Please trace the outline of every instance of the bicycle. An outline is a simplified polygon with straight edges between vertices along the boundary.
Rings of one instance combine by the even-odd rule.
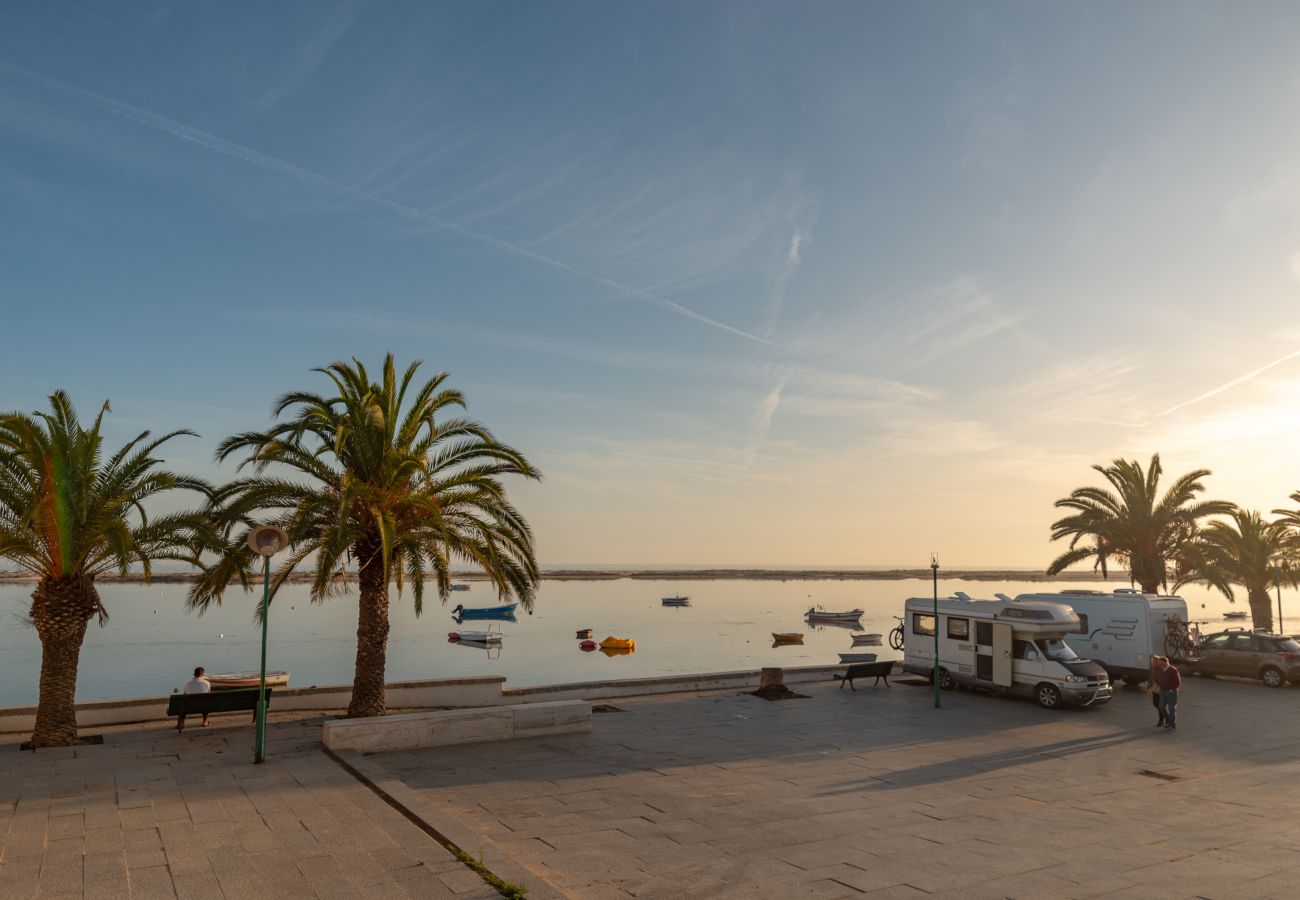
[[[893,616],[900,623],[889,632],[888,638],[890,647],[895,650],[904,650],[904,617]]]
[[[1166,625],[1166,634],[1164,644],[1165,655],[1172,660],[1183,660],[1195,657],[1199,645],[1200,639],[1199,629],[1193,624],[1176,620],[1167,620]]]

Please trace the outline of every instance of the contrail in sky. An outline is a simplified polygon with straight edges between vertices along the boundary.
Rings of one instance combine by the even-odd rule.
[[[1184,408],[1211,398],[1240,385],[1250,381],[1267,371],[1295,358],[1300,358],[1300,350],[1296,350],[1256,369],[1187,401],[1175,405],[1157,414],[1162,417]]]
[[[0,71],[59,95],[67,97],[119,118],[130,121],[208,150],[307,184],[344,194],[403,216],[432,224],[436,227],[534,261],[617,291],[620,299],[631,298],[639,299],[689,319],[761,344],[778,347],[775,342],[716,320],[649,291],[635,289],[614,279],[582,269],[507,241],[441,218],[426,211],[389,200],[367,191],[340,183],[318,173],[182,123],[77,86],[65,84],[0,59]]]

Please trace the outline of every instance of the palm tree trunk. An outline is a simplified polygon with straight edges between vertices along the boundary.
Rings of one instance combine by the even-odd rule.
[[[39,698],[32,744],[35,748],[73,745],[78,741],[75,700],[79,655],[89,621],[101,607],[92,581],[78,577],[59,579],[42,579],[34,592],[30,615],[42,644],[42,661],[39,685]]]
[[[348,717],[381,716],[385,714],[385,690],[386,644],[389,631],[389,615],[388,580],[383,569],[382,550],[378,537],[357,544],[354,551],[359,561],[359,609],[356,660],[352,697],[348,710]]]
[[[1256,587],[1248,589],[1248,600],[1253,622],[1253,627],[1257,630],[1262,630],[1271,633],[1273,629],[1273,621],[1272,602],[1267,587]]]

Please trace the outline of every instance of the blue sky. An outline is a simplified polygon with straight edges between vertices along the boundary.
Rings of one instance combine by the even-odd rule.
[[[1300,56],[1300,12],[1288,4],[953,3],[49,4],[0,8],[0,283],[0,407],[34,409],[54,387],[66,388],[87,414],[110,397],[115,433],[190,426],[203,436],[175,446],[174,465],[220,478],[210,451],[224,435],[265,424],[277,393],[314,384],[309,368],[353,355],[376,364],[386,350],[450,373],[476,416],[531,455],[548,477],[517,495],[537,528],[543,563],[925,564],[932,548],[953,564],[1040,565],[1050,558],[1051,501],[1089,479],[1089,464],[1161,450],[1171,471],[1209,465],[1215,495],[1268,510],[1300,487]]]

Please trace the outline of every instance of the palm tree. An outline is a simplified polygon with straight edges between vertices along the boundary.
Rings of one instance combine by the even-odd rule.
[[[1176,586],[1191,583],[1202,584],[1219,591],[1231,602],[1235,602],[1233,586],[1238,585],[1246,590],[1254,627],[1271,632],[1274,624],[1269,591],[1276,584],[1294,587],[1300,583],[1300,542],[1287,523],[1280,521],[1267,521],[1256,511],[1235,510],[1230,521],[1213,521],[1202,529],[1196,537],[1182,548],[1178,566]]]
[[[101,425],[110,405],[105,403],[89,429],[83,427],[66,393],[59,391],[49,397],[51,412],[0,414],[0,554],[38,578],[29,613],[42,645],[39,701],[32,743],[34,747],[66,746],[78,742],[75,697],[80,651],[90,619],[97,617],[102,626],[109,617],[94,583],[99,575],[115,570],[124,575],[133,563],[140,563],[147,581],[155,560],[194,561],[212,536],[205,517],[200,512],[179,512],[158,516],[146,515],[144,503],[177,489],[211,493],[206,482],[163,471],[153,453],[173,437],[193,434],[182,430],[151,439],[146,430],[103,461]]]
[[[255,474],[230,482],[214,498],[214,516],[227,539],[227,549],[191,589],[190,607],[201,611],[220,601],[223,590],[236,578],[247,590],[251,584],[253,555],[244,542],[249,529],[264,521],[287,530],[292,550],[272,578],[274,592],[298,565],[314,554],[311,599],[321,603],[336,589],[338,572],[353,560],[358,568],[359,602],[355,674],[349,717],[374,716],[385,713],[384,681],[389,621],[389,582],[394,578],[399,590],[409,580],[416,614],[421,614],[425,579],[430,577],[444,603],[449,595],[453,560],[479,566],[500,595],[531,605],[538,578],[531,528],[507,498],[501,476],[517,475],[540,480],[540,473],[516,450],[500,442],[482,425],[460,416],[441,417],[445,410],[466,406],[461,392],[443,387],[447,374],[442,372],[415,389],[416,361],[398,381],[391,353],[384,360],[381,380],[376,383],[358,360],[317,369],[334,384],[332,396],[292,391],[276,402],[275,417],[292,414],[266,431],[232,435],[216,451],[220,461],[242,452],[241,470],[250,467]],[[291,473],[284,477],[266,474],[272,464]]]
[[[1273,514],[1280,517],[1280,521],[1289,527],[1300,532],[1300,509],[1274,509]],[[1290,500],[1300,505],[1300,490],[1290,495]]]
[[[1128,566],[1131,580],[1137,582],[1145,593],[1153,593],[1168,582],[1168,565],[1175,559],[1181,546],[1196,534],[1198,520],[1211,515],[1231,513],[1236,507],[1231,503],[1195,499],[1205,489],[1200,480],[1211,474],[1210,470],[1195,470],[1179,477],[1162,497],[1157,494],[1162,469],[1158,453],[1154,455],[1145,471],[1137,460],[1116,459],[1110,466],[1092,466],[1110,483],[1112,490],[1099,487],[1077,488],[1067,497],[1055,502],[1056,507],[1075,511],[1052,525],[1052,541],[1070,537],[1070,549],[1051,563],[1046,574],[1055,575],[1077,562],[1092,558],[1104,577],[1112,558]],[[1079,546],[1080,540],[1091,538],[1091,546]]]

